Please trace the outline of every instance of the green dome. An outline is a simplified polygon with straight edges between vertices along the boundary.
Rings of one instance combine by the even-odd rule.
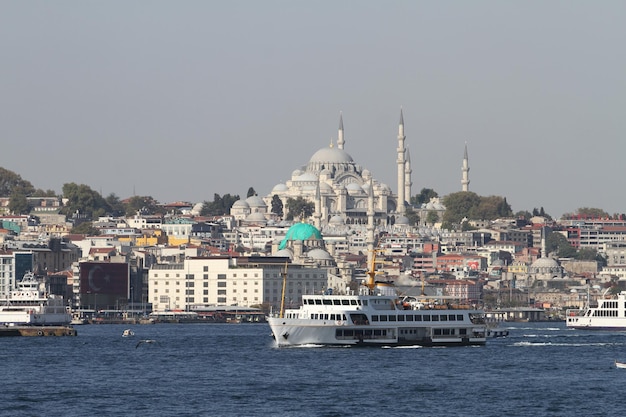
[[[317,228],[310,224],[306,223],[297,223],[290,227],[287,232],[285,238],[281,242],[279,246],[279,251],[285,248],[288,241],[298,240],[302,241],[312,239],[322,239],[321,233]]]

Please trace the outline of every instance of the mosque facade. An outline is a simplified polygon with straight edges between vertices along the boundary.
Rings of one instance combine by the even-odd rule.
[[[289,180],[275,185],[270,193],[263,199],[269,208],[275,195],[279,197],[286,212],[288,199],[301,197],[316,205],[314,220],[318,228],[332,219],[342,218],[345,224],[350,225],[355,224],[364,225],[368,223],[368,208],[371,192],[374,204],[374,224],[379,225],[394,223],[403,215],[407,203],[405,198],[411,195],[410,158],[404,144],[404,124],[401,110],[398,139],[398,194],[394,194],[389,186],[375,179],[370,171],[357,164],[345,149],[345,139],[342,115],[340,115],[338,134],[336,146],[332,143],[314,153],[306,165],[293,171]],[[299,216],[294,213],[294,218]]]

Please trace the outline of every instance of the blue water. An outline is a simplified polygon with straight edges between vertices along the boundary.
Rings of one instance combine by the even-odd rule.
[[[623,416],[626,369],[614,369],[614,359],[626,360],[626,332],[596,332],[565,329],[563,323],[511,324],[509,338],[491,340],[483,347],[417,348],[274,348],[268,326],[261,324],[168,324],[133,326],[135,338],[121,338],[124,325],[77,325],[78,337],[38,338],[1,338],[2,380],[0,392],[0,415],[5,416],[114,416],[371,416],[375,415],[468,416]],[[158,343],[136,345],[139,339],[155,339]]]

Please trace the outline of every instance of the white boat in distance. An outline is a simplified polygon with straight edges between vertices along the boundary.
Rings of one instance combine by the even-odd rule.
[[[616,359],[615,364],[616,368],[625,369],[626,369],[626,363],[620,362],[619,363]]]
[[[8,298],[0,301],[0,324],[11,325],[68,325],[71,321],[72,317],[67,306],[64,305],[63,297],[58,295],[47,295],[41,290],[39,282],[35,279],[33,273],[29,272],[24,275],[23,280],[16,284],[17,288],[11,292]]]
[[[621,291],[616,297],[599,299],[597,307],[592,307],[588,305],[582,309],[570,309],[566,310],[566,326],[570,328],[579,329],[602,330],[622,330],[626,329],[626,291]]]
[[[329,291],[321,295],[302,295],[303,305],[297,309],[284,309],[284,293],[286,273],[283,274],[283,297],[280,314],[266,317],[278,346],[325,345],[391,346],[402,345],[435,346],[470,345],[484,345],[486,341],[486,328],[483,311],[465,306],[456,308],[443,303],[427,310],[422,303],[401,303],[394,287],[389,282],[375,282],[374,255],[367,284],[362,286],[357,294],[334,295]]]

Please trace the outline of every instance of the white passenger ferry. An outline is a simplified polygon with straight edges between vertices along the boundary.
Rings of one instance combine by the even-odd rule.
[[[375,274],[373,266],[370,271],[367,284],[362,286],[358,294],[336,295],[329,293],[322,295],[303,295],[303,304],[300,308],[284,310],[284,300],[279,314],[266,318],[278,346],[323,345],[366,345],[383,346],[406,345],[433,346],[462,345],[483,345],[486,341],[486,328],[483,311],[466,307],[455,307],[447,304],[433,305],[431,309],[422,303],[404,303],[400,301],[393,286],[388,283],[375,282]]]
[[[71,321],[72,317],[67,306],[64,305],[63,297],[58,295],[47,295],[40,288],[39,282],[35,279],[33,274],[29,272],[24,275],[22,281],[18,282],[15,290],[11,291],[9,297],[0,301],[0,324],[9,325],[68,325]]]
[[[566,326],[570,328],[581,329],[592,329],[596,330],[607,329],[617,329],[622,330],[626,329],[626,291],[621,291],[616,298],[607,298],[599,299],[597,307],[592,307],[588,305],[582,309],[570,309],[566,310]]]

